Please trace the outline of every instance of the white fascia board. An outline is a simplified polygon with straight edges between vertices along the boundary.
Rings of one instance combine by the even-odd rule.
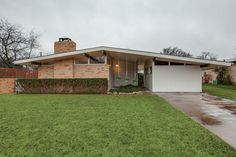
[[[162,54],[153,52],[142,51],[136,50],[124,49],[108,47],[104,47],[104,50],[107,51],[111,51],[123,53],[133,54],[147,56],[161,58],[159,59],[175,60],[187,62],[192,62],[202,64],[209,64],[223,66],[229,66],[232,64],[222,61],[218,61],[206,60],[194,58],[186,57],[175,56]]]
[[[229,58],[231,59],[226,59],[226,62],[236,62],[236,58]]]
[[[72,57],[76,55],[90,52],[97,51],[107,51],[114,52],[131,54],[147,56],[161,58],[159,59],[176,60],[186,62],[190,62],[202,64],[209,64],[221,66],[229,66],[232,64],[227,62],[219,61],[205,60],[201,59],[185,57],[176,56],[168,55],[152,52],[143,51],[127,49],[110,47],[100,46],[102,47],[97,47],[79,50],[65,53],[60,53],[51,55],[28,59],[15,61],[14,63],[17,64],[26,64],[28,63],[40,61],[52,59],[57,59],[65,57]]]

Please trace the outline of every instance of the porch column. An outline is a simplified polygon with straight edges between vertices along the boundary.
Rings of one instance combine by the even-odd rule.
[[[107,55],[105,55],[105,64],[107,64]]]

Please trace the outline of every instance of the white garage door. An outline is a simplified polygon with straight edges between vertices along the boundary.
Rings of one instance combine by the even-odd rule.
[[[200,66],[187,66],[175,65],[171,66],[157,65],[153,65],[153,78],[152,83],[153,87],[152,90],[154,92],[202,92],[202,85],[201,70]]]

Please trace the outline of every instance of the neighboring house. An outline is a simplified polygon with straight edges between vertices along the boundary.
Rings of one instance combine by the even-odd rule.
[[[230,77],[232,82],[235,84],[236,84],[236,58],[230,58],[232,59],[227,59],[226,62],[231,63],[231,67],[230,65],[227,69],[227,73],[228,73]],[[205,83],[212,83],[216,82],[217,78],[217,72],[216,74],[215,69],[208,69],[210,70],[205,70],[204,72],[203,79],[204,77],[206,81],[203,82]]]
[[[232,59],[228,59],[225,61],[232,63],[232,65],[228,68],[228,72],[230,76],[233,83],[236,84],[236,58],[230,58]]]
[[[209,70],[205,70],[203,73],[203,83],[207,83],[216,84],[217,83],[216,79],[217,81],[217,74],[214,69],[207,69]]]
[[[15,64],[26,65],[38,65],[38,74],[39,78],[107,78],[109,82],[109,88],[123,85],[132,84],[137,85],[137,72],[144,70],[144,86],[154,92],[202,92],[202,70],[212,68],[218,66],[230,66],[230,64],[222,61],[212,61],[193,58],[174,56],[151,52],[109,47],[104,46],[85,49],[76,50],[76,44],[70,38],[61,38],[56,42],[54,44],[54,54],[52,55],[22,60],[15,61]],[[141,70],[140,67],[144,67]]]

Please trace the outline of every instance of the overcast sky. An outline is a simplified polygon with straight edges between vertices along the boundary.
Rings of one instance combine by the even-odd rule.
[[[5,17],[11,22],[19,24],[28,30],[34,29],[42,35],[40,40],[43,52],[53,52],[53,42],[60,37],[69,37],[77,43],[77,49],[98,46],[109,46],[126,48],[159,52],[164,48],[171,46],[173,47],[177,46],[183,50],[196,55],[203,51],[209,51],[215,54],[220,58],[228,58],[233,57],[236,53],[236,0],[122,0],[31,0],[0,0],[0,17]]]

